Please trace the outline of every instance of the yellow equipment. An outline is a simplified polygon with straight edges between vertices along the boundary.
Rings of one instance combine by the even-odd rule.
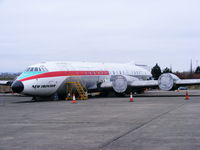
[[[87,90],[83,85],[80,78],[79,78],[75,76],[71,77],[70,76],[70,81],[67,81],[66,83],[67,95],[66,99],[68,100],[72,100],[73,98],[73,94],[75,94],[77,99],[82,100],[87,100],[88,98]]]

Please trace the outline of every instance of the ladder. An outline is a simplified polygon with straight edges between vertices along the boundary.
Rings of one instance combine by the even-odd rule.
[[[76,94],[74,93],[78,94],[76,98],[80,100],[87,100],[88,98],[87,90],[86,89],[83,85],[79,77],[79,80],[78,77],[74,77],[74,75],[72,79],[72,77],[70,77],[70,81],[67,81],[66,84],[67,88],[66,86],[67,90],[67,95],[66,99],[68,100],[72,100],[73,96],[73,94]]]

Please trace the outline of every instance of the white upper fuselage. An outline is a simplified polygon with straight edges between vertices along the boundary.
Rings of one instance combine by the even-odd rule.
[[[109,74],[112,75],[117,75],[115,74],[121,75],[119,74],[127,75],[131,75],[135,76],[140,75],[144,75],[151,76],[151,73],[148,71],[140,67],[134,65],[130,63],[123,63],[125,64],[119,63],[100,63],[82,62],[77,62],[59,61],[55,61],[50,62],[45,62],[29,66],[29,68],[32,67],[45,67],[49,72],[60,71],[94,71],[98,70],[105,71],[109,71]]]
[[[130,76],[145,80],[151,77],[151,73],[148,71],[142,68],[130,63],[118,64],[120,63],[101,63],[81,62],[56,61],[58,62],[45,62],[29,66],[17,79],[18,80],[22,82],[24,86],[22,93],[29,95],[44,96],[48,96],[54,94],[59,88],[66,80],[68,77],[73,76],[80,76],[86,83],[87,81],[87,88],[95,88],[95,84],[96,84],[103,81],[101,80],[109,80],[112,75],[123,75]]]

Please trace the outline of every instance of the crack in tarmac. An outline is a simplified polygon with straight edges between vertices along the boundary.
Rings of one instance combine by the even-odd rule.
[[[117,136],[110,140],[106,142],[100,146],[99,147],[99,148],[97,149],[102,150],[108,146],[109,145],[123,137],[131,133],[132,132],[134,132],[148,124],[155,120],[159,119],[159,118],[168,114],[173,111],[178,109],[188,103],[184,103],[180,105],[175,107],[176,108],[173,108],[163,113],[162,113],[159,115],[153,118],[148,121],[141,124],[136,127],[130,129],[118,136]]]

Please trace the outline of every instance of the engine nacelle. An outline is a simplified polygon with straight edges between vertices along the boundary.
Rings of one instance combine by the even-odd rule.
[[[162,74],[159,78],[158,81],[158,85],[161,90],[167,91],[172,90],[175,86],[175,82],[180,79],[175,75],[171,73],[164,73],[166,74]]]
[[[111,77],[112,86],[115,92],[119,93],[123,93],[127,90],[129,83],[133,82],[134,80],[138,80],[138,79],[133,77],[120,75],[115,75]]]

